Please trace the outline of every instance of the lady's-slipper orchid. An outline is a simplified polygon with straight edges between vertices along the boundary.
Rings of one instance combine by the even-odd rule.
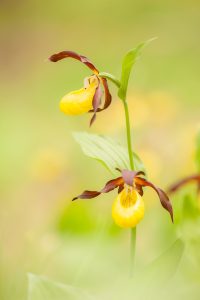
[[[195,182],[197,183],[197,193],[200,193],[200,174],[195,174],[184,178],[177,182],[172,185],[171,186],[168,191],[169,193],[173,193],[177,191],[183,187],[184,186],[188,184],[188,183]]]
[[[90,61],[87,57],[78,54],[72,51],[63,51],[58,53],[51,56],[49,60],[53,62],[56,62],[65,58],[72,58],[77,60],[85,64],[88,68],[92,70],[93,74],[89,77],[84,80],[84,87],[78,90],[70,92],[63,97],[60,102],[60,110],[66,114],[71,115],[77,115],[89,112],[93,113],[90,123],[90,126],[95,121],[96,117],[96,113],[101,111],[105,109],[110,105],[112,98],[108,87],[107,80],[99,76],[99,72],[97,68]],[[104,103],[101,107],[101,101],[103,93],[102,86],[104,91],[105,96]]]
[[[118,195],[115,200],[112,207],[112,216],[116,224],[121,227],[125,228],[129,228],[134,227],[140,222],[144,215],[144,203],[142,198],[143,194],[143,187],[149,186],[154,189],[159,197],[161,204],[170,214],[172,220],[173,222],[173,211],[172,206],[168,197],[164,191],[142,177],[139,175],[145,175],[144,172],[140,171],[137,172],[128,170],[119,171],[121,172],[121,176],[112,180],[108,181],[104,187],[101,191],[89,191],[87,190],[72,200],[81,199],[90,199],[96,197],[102,193],[108,193],[118,187]]]

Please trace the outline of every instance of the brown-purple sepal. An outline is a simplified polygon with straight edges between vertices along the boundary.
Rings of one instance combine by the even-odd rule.
[[[62,51],[58,53],[54,54],[53,55],[49,57],[49,60],[53,62],[56,62],[65,58],[72,58],[78,60],[83,63],[88,67],[96,74],[100,73],[99,72],[98,70],[88,58],[82,55],[80,55],[73,51],[69,51],[65,50],[67,51]]]
[[[122,170],[122,177],[124,181],[127,185],[132,186],[134,185],[134,180],[136,176],[140,175],[144,175],[146,174],[142,171],[134,171],[126,170]]]
[[[173,193],[180,189],[181,188],[185,185],[192,182],[197,182],[197,185],[199,189],[200,183],[200,174],[195,174],[190,176],[189,176],[181,180],[170,186],[170,188],[168,190],[169,193]]]
[[[101,88],[100,83],[99,83],[96,89],[93,100],[92,104],[93,106],[93,111],[94,113],[90,121],[90,126],[92,125],[96,118],[96,114],[101,103],[102,92]]]
[[[94,105],[92,110],[89,111],[92,112],[96,112],[93,116],[94,120],[91,119],[90,123],[91,125],[94,121],[96,117],[96,113],[97,111],[98,112],[100,112],[104,110],[109,107],[110,103],[111,105],[112,97],[109,91],[107,80],[105,78],[101,78],[101,80],[104,90],[104,103],[102,107],[99,107],[100,104],[99,101],[96,101],[96,104],[95,109],[94,109]],[[98,107],[97,105],[98,103]],[[96,108],[96,111],[95,111]]]
[[[77,199],[90,199],[94,198],[98,196],[102,193],[107,193],[118,187],[123,184],[123,180],[122,177],[118,177],[118,178],[108,181],[104,187],[101,191],[90,191],[86,190],[81,194],[72,199],[72,201],[73,201]]]
[[[112,97],[109,90],[107,80],[104,78],[100,78],[102,79],[102,83],[104,88],[105,95],[105,99],[103,108],[100,110],[103,110],[107,108],[111,104],[112,98]]]
[[[161,189],[157,187],[153,184],[145,179],[140,177],[136,177],[135,180],[136,184],[139,186],[143,187],[148,186],[154,189],[159,197],[161,204],[169,213],[171,217],[173,223],[173,209],[170,201],[166,193]]]
[[[94,198],[101,194],[101,192],[95,191],[91,191],[85,190],[83,193],[73,198],[72,201],[79,199],[89,199]]]
[[[101,193],[107,193],[122,185],[123,185],[123,179],[122,177],[118,177],[118,178],[108,181],[104,187],[101,191]]]
[[[142,197],[144,193],[143,190],[142,186],[136,183],[135,182],[135,187],[138,193],[139,193]]]
[[[118,195],[124,188],[124,184],[121,184],[118,189]]]

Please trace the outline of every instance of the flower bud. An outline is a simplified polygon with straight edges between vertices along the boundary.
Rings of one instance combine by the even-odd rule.
[[[134,227],[140,222],[144,215],[144,203],[142,198],[136,190],[132,189],[123,189],[121,193],[119,193],[114,202],[112,208],[112,216],[116,224],[121,227],[125,228],[129,228]]]

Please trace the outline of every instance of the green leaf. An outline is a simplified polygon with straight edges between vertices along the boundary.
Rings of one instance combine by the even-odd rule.
[[[112,139],[108,137],[100,135],[94,134],[90,134],[86,132],[77,132],[72,134],[75,139],[80,145],[85,155],[94,159],[98,161],[112,173],[114,174],[116,172],[115,168],[124,169],[130,169],[130,166],[128,152],[126,148],[122,146]],[[144,166],[142,162],[136,153],[133,153],[133,156],[135,168],[137,170],[145,171]]]
[[[189,219],[194,220],[196,219],[194,218],[199,218],[199,209],[196,197],[195,200],[190,194],[186,194],[183,199],[182,208],[182,221],[184,222]]]
[[[154,299],[158,292],[162,292],[167,293],[167,287],[169,287],[170,282],[173,277],[177,271],[179,267],[180,261],[183,255],[184,251],[184,243],[178,238],[172,245],[157,258],[151,263],[143,270],[137,273],[134,279],[135,295],[135,299]],[[163,298],[164,294],[157,298],[160,299],[169,299],[167,298]]]
[[[141,53],[141,50],[152,41],[156,39],[154,38],[152,38],[140,44],[135,48],[129,51],[125,56],[122,63],[121,81],[121,85],[118,91],[118,96],[123,100],[125,100],[127,91],[128,83],[131,71],[135,63],[139,57]]]
[[[73,286],[60,283],[52,281],[42,276],[38,276],[33,274],[28,274],[28,300],[83,300],[81,299],[89,300],[94,300],[94,298],[89,295],[84,291],[83,290]]]
[[[198,171],[200,172],[200,131],[197,136],[196,149],[196,162]]]
[[[113,75],[109,73],[105,72],[101,72],[97,75],[103,78],[105,78],[111,81],[112,82],[119,88],[121,84],[119,80]]]
[[[155,274],[155,279],[158,275],[160,281],[166,282],[166,280],[168,280],[174,275],[177,270],[179,266],[180,261],[183,254],[184,248],[184,243],[179,239],[177,239],[169,248],[156,259],[150,264],[148,268],[151,278],[153,277],[153,274]],[[162,275],[160,272],[162,269]]]
[[[172,277],[176,272],[179,266],[180,261],[182,257],[184,250],[184,243],[179,239],[177,239],[172,245],[157,258],[148,265],[144,271],[140,273],[140,276],[138,273],[138,280],[143,282],[144,286],[147,288],[148,285],[152,287],[156,287],[161,284],[166,284]]]

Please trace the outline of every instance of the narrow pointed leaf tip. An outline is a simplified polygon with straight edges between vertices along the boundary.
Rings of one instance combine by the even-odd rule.
[[[141,50],[151,42],[157,38],[153,38],[139,44],[138,46],[131,50],[124,56],[122,64],[121,81],[120,79],[121,84],[118,91],[118,96],[123,100],[127,99],[126,98],[127,89],[131,71],[135,63],[139,57],[141,53]]]

